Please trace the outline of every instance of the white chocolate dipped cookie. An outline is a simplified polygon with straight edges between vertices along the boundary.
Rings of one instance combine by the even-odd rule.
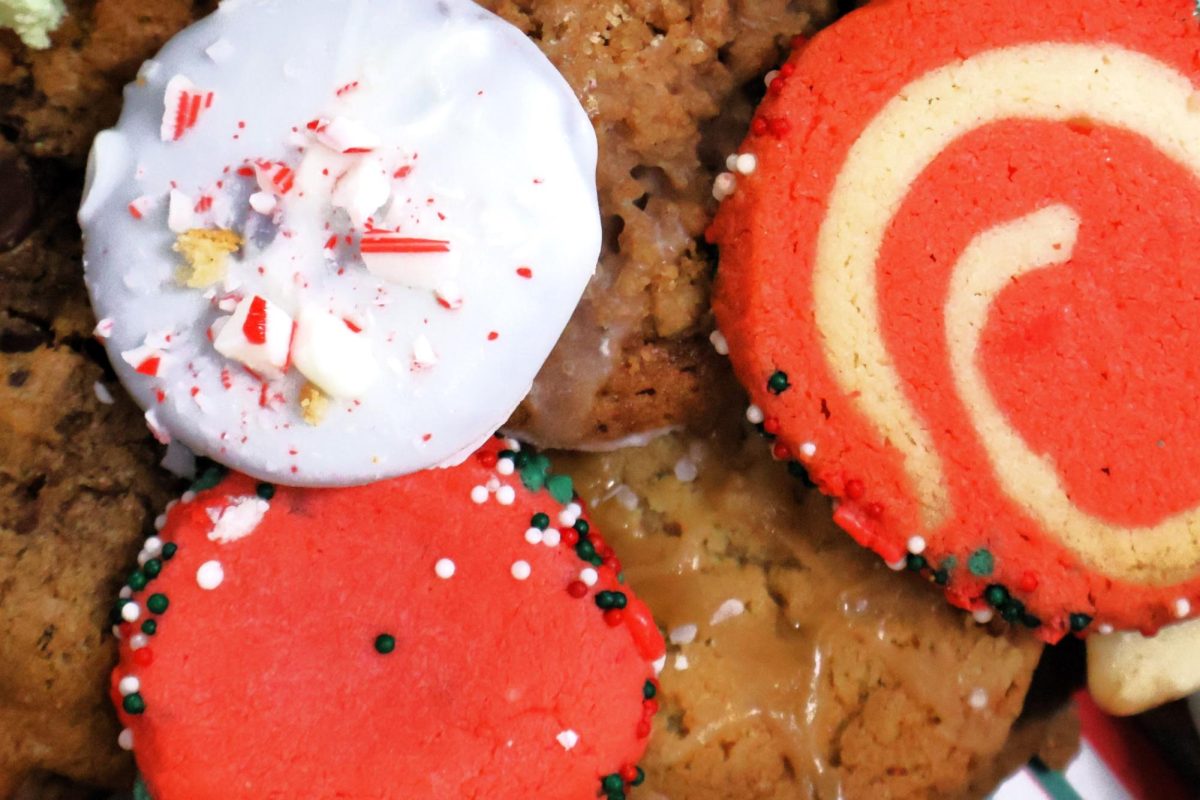
[[[354,485],[460,460],[502,423],[521,400],[562,330],[594,269],[601,237],[594,179],[597,143],[587,117],[564,80],[523,34],[467,0],[226,0],[217,12],[176,36],[128,88],[119,125],[96,138],[81,210],[87,282],[110,359],[155,433],[256,477],[297,485]]]

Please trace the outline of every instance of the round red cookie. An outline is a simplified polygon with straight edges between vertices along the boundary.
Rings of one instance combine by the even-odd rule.
[[[728,196],[709,235],[721,251],[714,307],[734,365],[754,404],[749,415],[774,437],[777,456],[801,462],[821,489],[839,500],[835,518],[851,535],[896,566],[920,571],[945,587],[949,600],[985,619],[994,613],[1036,629],[1046,640],[1116,628],[1154,629],[1200,610],[1200,258],[1200,26],[1190,0],[1073,0],[1020,10],[996,0],[884,0],[852,13],[797,51],[772,82],[739,158],[718,182],[717,194]]]
[[[370,798],[619,797],[641,778],[635,764],[644,750],[656,704],[653,664],[665,648],[647,608],[619,581],[620,564],[583,515],[571,498],[570,480],[547,475],[544,457],[507,450],[495,439],[463,465],[355,488],[320,490],[276,488],[233,473],[168,509],[160,535],[149,540],[117,610],[123,640],[111,687],[130,746],[154,800],[231,800],[270,797]]]

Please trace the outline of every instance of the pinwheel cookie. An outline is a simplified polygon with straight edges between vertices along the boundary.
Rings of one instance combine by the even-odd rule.
[[[776,457],[798,462],[839,504],[834,518],[853,536],[898,569],[918,570],[943,586],[950,600],[984,618],[996,613],[1053,641],[1066,634],[1132,628],[1149,632],[1200,609],[1200,473],[1193,464],[1200,444],[1200,310],[1195,252],[1200,242],[1200,28],[1191,2],[1066,2],[1016,14],[1003,2],[893,1],[856,10],[796,53],[776,74],[739,155],[716,188],[728,197],[710,234],[722,256],[714,308],[735,369],[754,400],[749,417],[773,438]]]

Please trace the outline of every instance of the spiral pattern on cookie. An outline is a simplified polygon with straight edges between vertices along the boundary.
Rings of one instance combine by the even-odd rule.
[[[793,57],[774,80],[742,152],[754,154],[758,169],[739,179],[712,232],[722,251],[715,309],[736,368],[780,457],[801,461],[822,489],[839,498],[837,521],[891,563],[927,573],[960,605],[1024,622],[1049,638],[1111,625],[1149,629],[1191,613],[1200,581],[1200,489],[1191,455],[1200,443],[1197,413],[1200,272],[1193,266],[1200,208],[1200,27],[1186,2],[1131,9],[1127,2],[1071,3],[1014,20],[1001,4],[922,1],[881,3],[851,15]]]

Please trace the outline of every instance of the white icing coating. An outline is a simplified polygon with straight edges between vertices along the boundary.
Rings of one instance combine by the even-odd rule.
[[[293,485],[341,485],[367,482],[459,460],[504,421],[526,393],[592,275],[600,245],[593,130],[566,82],[523,34],[467,0],[225,0],[219,11],[174,38],[127,89],[121,122],[95,140],[80,217],[86,240],[85,271],[97,317],[112,321],[106,342],[122,381],[165,437],[167,432],[198,452],[262,479]],[[215,348],[218,318],[242,313],[244,301],[258,295],[297,324],[284,365],[279,367],[278,335],[256,350],[236,340]],[[234,231],[236,249],[205,273],[174,250],[178,236],[196,228]],[[328,402],[316,425],[298,401],[307,381],[323,391]]]

